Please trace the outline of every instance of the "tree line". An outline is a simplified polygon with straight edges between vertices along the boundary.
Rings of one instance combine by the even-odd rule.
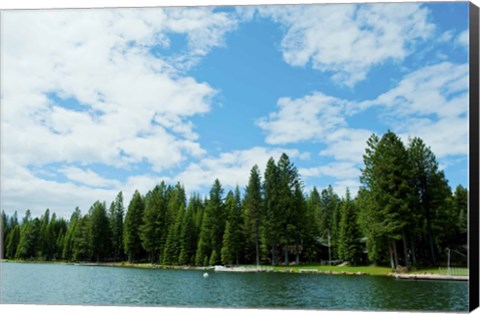
[[[39,260],[148,262],[169,265],[209,265],[268,264],[272,265],[339,260],[355,265],[366,264],[390,265],[393,269],[402,266],[438,265],[446,261],[446,248],[454,250],[460,263],[466,264],[465,247],[467,240],[467,190],[459,184],[453,192],[431,149],[419,138],[413,138],[406,147],[397,135],[389,131],[381,137],[373,135],[368,140],[360,179],[361,187],[356,197],[352,198],[348,189],[343,197],[336,194],[330,185],[319,192],[315,187],[307,194],[296,167],[285,153],[276,161],[270,158],[262,175],[258,165],[251,169],[247,186],[241,191],[238,186],[232,191],[225,192],[219,180],[215,180],[207,197],[193,194],[187,199],[184,187],[179,183],[170,186],[162,182],[143,195],[136,190],[126,209],[121,191],[108,208],[105,202],[96,201],[84,215],[77,206],[68,220],[51,213],[48,208],[41,217],[32,218],[30,209],[19,222],[16,211],[10,218],[2,210],[2,256],[7,259]]]

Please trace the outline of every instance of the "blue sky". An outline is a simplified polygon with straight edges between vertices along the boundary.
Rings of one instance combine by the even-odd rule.
[[[250,168],[256,163],[263,171],[267,158],[286,152],[299,170],[307,193],[315,186],[321,190],[330,184],[343,197],[346,187],[356,194],[366,139],[373,133],[380,135],[391,129],[407,143],[409,137],[421,137],[434,152],[452,187],[468,184],[468,3],[410,3],[224,7],[38,11],[4,12],[2,34],[2,152],[2,210],[22,213],[28,208],[37,216],[48,208],[67,218],[77,205],[85,212],[97,200],[111,202],[119,191],[124,191],[127,203],[135,189],[145,193],[163,180],[169,183],[182,182],[189,192],[207,193],[215,178],[219,178],[226,190],[247,184]]]

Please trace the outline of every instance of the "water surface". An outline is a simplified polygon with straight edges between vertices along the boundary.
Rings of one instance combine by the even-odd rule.
[[[142,306],[257,308],[337,309],[409,311],[468,311],[468,284],[464,282],[400,280],[388,277],[276,273],[253,273],[209,272],[209,277],[204,279],[202,271],[188,270],[141,269],[112,267],[99,267],[51,264],[1,263],[1,303],[30,304],[132,305]]]

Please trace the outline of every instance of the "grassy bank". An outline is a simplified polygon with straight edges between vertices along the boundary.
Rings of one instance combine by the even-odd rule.
[[[227,269],[230,271],[252,271],[275,272],[302,273],[336,274],[355,275],[362,275],[385,276],[392,275],[392,271],[389,267],[379,266],[331,266],[314,263],[308,263],[310,264],[282,266],[269,266],[263,265],[257,268],[257,265],[241,265],[237,267],[231,267]],[[34,260],[30,261],[18,260],[3,260],[0,262],[25,263],[56,264],[74,264],[94,266],[105,266],[150,269],[177,269],[204,270],[213,269],[213,267],[181,266],[162,265],[149,263],[112,262],[90,263],[76,263],[64,261],[48,261]],[[448,268],[426,268],[414,270],[407,274],[434,274],[445,275],[468,276],[468,268],[452,268],[449,273]]]

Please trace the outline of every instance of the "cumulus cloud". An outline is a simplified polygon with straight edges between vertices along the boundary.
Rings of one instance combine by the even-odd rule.
[[[39,190],[49,195],[52,206],[68,200],[54,191],[64,190],[71,194],[70,198],[79,196],[81,190],[90,200],[98,196],[110,196],[117,182],[99,176],[87,168],[89,164],[101,164],[116,167],[128,167],[138,163],[147,163],[152,171],[157,172],[178,166],[189,157],[199,157],[206,153],[198,141],[191,118],[211,111],[211,103],[217,92],[209,85],[185,74],[184,70],[193,66],[214,47],[223,45],[225,34],[237,27],[237,21],[228,13],[206,8],[86,10],[13,11],[2,14],[2,160],[14,160],[16,172],[6,172],[2,163],[2,197],[7,205],[19,204],[18,193],[28,194],[27,190],[14,190],[20,186],[43,186]],[[29,166],[41,167],[54,163],[67,164],[61,171],[71,182],[65,183],[43,180],[28,170]],[[187,38],[184,50],[170,54],[161,54],[171,46],[170,34],[178,34]],[[87,167],[75,168],[68,165],[79,163]],[[160,53],[152,54],[152,49],[157,49]]]
[[[375,106],[377,117],[408,144],[408,138],[421,137],[439,158],[447,158],[468,154],[468,65],[444,62],[421,68],[404,76],[395,87],[373,99],[362,101],[348,101],[316,92],[297,99],[281,98],[276,105],[278,110],[259,120],[257,124],[266,132],[265,141],[270,144],[293,144],[308,140],[313,141],[325,146],[318,154],[324,157],[331,157],[335,161],[321,166],[301,169],[300,173],[308,178],[323,176],[333,177],[338,180],[335,184],[343,191],[348,183],[357,182],[352,188],[358,187],[359,170],[362,166],[367,139],[374,133],[382,133],[387,130],[360,128],[352,128],[349,124],[357,114]]]
[[[380,106],[393,129],[401,135],[405,140],[409,137],[419,136],[429,145],[438,157],[442,157],[454,155],[466,155],[468,151],[468,64],[455,64],[446,62],[418,69],[404,77],[396,87],[372,100],[364,102],[361,106]]]
[[[109,187],[119,187],[120,181],[107,179],[102,177],[95,172],[89,169],[85,170],[78,167],[68,166],[70,167],[63,167],[59,170],[62,173],[71,181],[79,183],[87,186],[104,188]]]
[[[270,18],[284,26],[286,31],[281,43],[281,48],[285,62],[293,66],[310,67],[317,70],[333,72],[333,78],[337,83],[352,87],[358,82],[365,79],[370,69],[389,60],[400,61],[410,54],[418,41],[429,38],[433,34],[434,25],[429,22],[429,10],[416,3],[382,4],[377,3],[362,5],[353,4],[309,5],[297,5],[286,8],[282,6],[273,6],[263,7],[259,9],[260,16]]]
[[[468,49],[469,45],[469,32],[470,31],[466,30],[462,32],[455,38],[455,39],[457,43],[463,46]]]
[[[343,112],[348,102],[334,97],[328,96],[320,92],[316,92],[312,94],[298,99],[284,98],[280,98],[277,103],[278,111],[272,113],[267,117],[262,118],[257,121],[257,125],[266,132],[266,142],[270,144],[283,144],[308,140],[321,141],[328,136],[331,131],[346,125],[346,123]]]
[[[296,158],[303,159],[309,157],[294,149],[267,148],[263,147],[255,147],[245,150],[238,150],[220,154],[216,156],[204,158],[198,163],[192,163],[176,176],[170,179],[171,182],[182,182],[185,186],[187,190],[193,191],[201,189],[203,187],[210,186],[217,177],[223,185],[233,189],[237,184],[241,188],[247,185],[251,168],[256,164],[263,173],[269,157],[273,157],[277,161],[282,153],[286,153],[292,160]]]

